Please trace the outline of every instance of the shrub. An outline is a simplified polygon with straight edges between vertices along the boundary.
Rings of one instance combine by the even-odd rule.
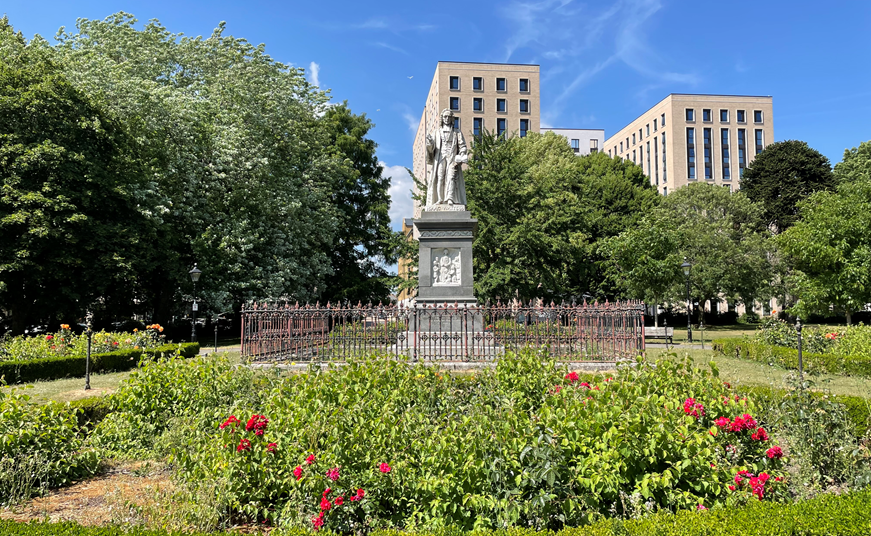
[[[730,338],[712,340],[712,347],[721,353],[741,359],[746,359],[779,366],[790,369],[798,369],[798,353],[796,349],[780,346],[776,346],[752,341],[747,339]],[[871,377],[871,359],[863,356],[846,356],[829,353],[816,353],[803,351],[803,367],[806,372],[815,373],[839,374],[853,376]]]
[[[15,361],[20,362],[55,357],[81,356],[87,354],[88,338],[85,333],[75,334],[68,325],[62,324],[60,330],[54,333],[35,336],[19,336],[15,337],[5,336],[0,339],[0,361]],[[164,328],[157,324],[152,324],[143,331],[136,330],[132,333],[117,333],[101,331],[92,334],[92,354],[100,354],[124,350],[152,350],[165,345]]]
[[[4,378],[8,383],[26,383],[36,381],[43,381],[69,377],[85,376],[86,356],[55,356],[50,357],[17,361],[0,361],[0,378]],[[128,370],[137,366],[142,356],[160,356],[173,355],[177,353],[185,357],[191,357],[199,353],[199,343],[184,343],[180,344],[168,344],[149,350],[122,350],[106,353],[91,353],[91,372],[96,373]]]
[[[690,363],[640,361],[609,380],[599,375],[594,382],[569,374],[534,351],[502,357],[495,368],[469,379],[445,375],[430,367],[374,357],[324,371],[315,370],[283,379],[256,405],[236,404],[236,411],[180,424],[184,441],[174,442],[173,459],[181,476],[193,482],[229,478],[228,499],[233,510],[253,520],[268,519],[287,527],[323,527],[349,533],[386,526],[430,529],[453,525],[464,529],[521,526],[551,528],[584,524],[603,516],[632,514],[626,504],[633,495],[661,510],[695,509],[699,506],[734,505],[762,498],[768,500],[786,496],[780,457],[765,454],[776,443],[766,435],[764,422],[753,422],[754,402],[733,396],[714,374],[694,369]],[[149,394],[141,404],[155,404]]]
[[[84,438],[79,434],[77,418],[75,412],[66,407],[55,404],[37,406],[28,403],[29,397],[15,389],[9,390],[0,390],[0,503],[8,504],[28,497],[37,490],[66,484],[77,478],[92,474],[96,471],[99,461],[96,452],[85,447]]]

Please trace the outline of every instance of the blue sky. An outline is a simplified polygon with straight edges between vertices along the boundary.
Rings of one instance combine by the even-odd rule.
[[[542,123],[553,127],[603,128],[609,136],[669,93],[708,93],[773,95],[775,139],[802,139],[837,163],[845,150],[871,138],[871,0],[825,2],[744,0],[724,2],[657,0],[451,2],[247,1],[77,1],[5,0],[0,8],[28,38],[38,33],[50,39],[62,25],[72,30],[78,17],[100,19],[120,10],[133,14],[141,21],[157,18],[172,32],[207,36],[220,21],[227,21],[227,33],[263,44],[276,60],[306,68],[311,80],[330,90],[335,101],[348,100],[353,112],[367,114],[377,125],[370,135],[379,144],[378,155],[393,180],[391,216],[395,227],[411,212],[410,182],[404,167],[411,167],[413,137],[437,61],[540,63]]]

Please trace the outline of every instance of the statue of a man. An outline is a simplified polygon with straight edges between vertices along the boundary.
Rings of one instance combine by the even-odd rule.
[[[468,161],[467,150],[463,135],[460,130],[453,127],[453,113],[448,109],[444,109],[441,114],[439,127],[434,132],[427,134],[426,143],[427,164],[431,165],[431,172],[428,177],[426,207],[441,204],[454,205],[466,205],[465,187],[461,165]]]

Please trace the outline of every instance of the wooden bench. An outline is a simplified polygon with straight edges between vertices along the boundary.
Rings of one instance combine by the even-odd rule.
[[[644,330],[645,338],[660,339],[665,339],[667,343],[673,344],[672,340],[674,332],[674,327],[645,327]]]

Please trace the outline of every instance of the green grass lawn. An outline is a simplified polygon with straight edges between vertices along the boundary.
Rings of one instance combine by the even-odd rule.
[[[746,384],[753,385],[765,385],[784,388],[789,386],[788,377],[795,377],[796,372],[782,368],[751,361],[738,359],[719,354],[709,349],[682,349],[678,347],[672,350],[653,348],[648,350],[647,355],[651,358],[683,359],[688,355],[700,366],[707,366],[712,360],[717,365],[722,379],[734,385]],[[867,378],[832,375],[805,376],[814,383],[813,389],[828,391],[837,395],[849,395],[871,398],[871,379]]]

